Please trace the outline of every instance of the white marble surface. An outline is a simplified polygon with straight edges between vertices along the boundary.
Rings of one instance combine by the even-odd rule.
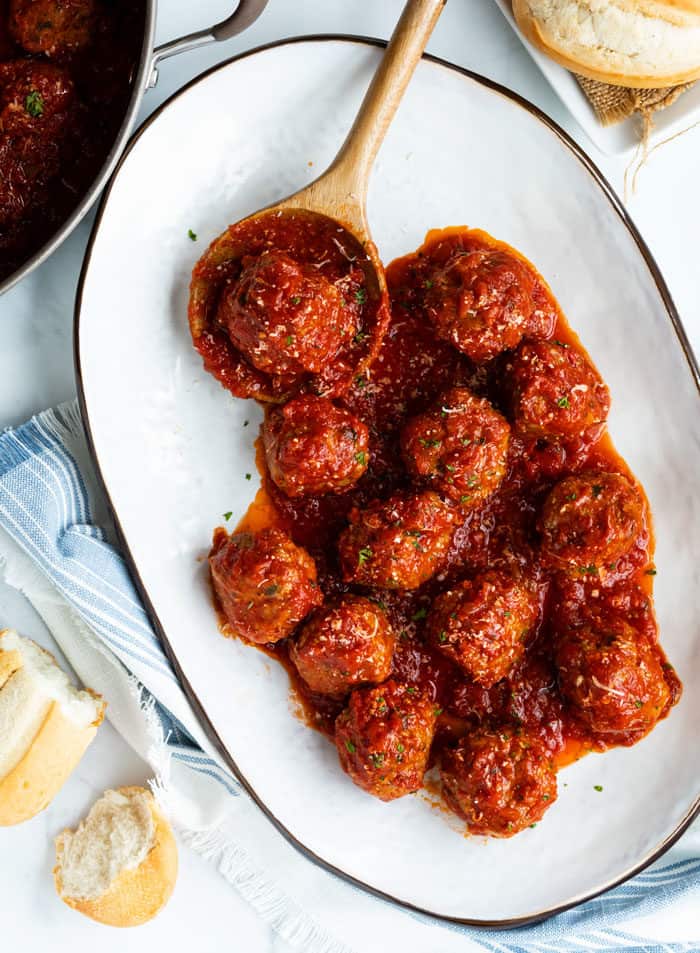
[[[99,942],[103,951],[122,950],[125,937],[118,932],[98,927],[64,907],[54,896],[49,873],[52,865],[51,837],[67,824],[73,824],[105,786],[143,781],[148,771],[109,726],[105,725],[74,776],[46,812],[24,826],[0,833],[0,887],[3,946],[8,949],[67,950],[79,942]],[[0,427],[19,423],[33,412],[74,395],[71,328],[73,301],[78,273],[90,225],[85,222],[60,251],[28,280],[0,300]],[[700,197],[697,174],[700,127],[654,153],[627,205],[664,273],[696,351],[700,349],[700,269],[696,266]],[[175,898],[158,919],[127,936],[132,953],[154,948],[187,949],[195,942],[198,953],[225,950],[287,950],[205,862],[183,849]],[[490,0],[451,0],[429,46],[430,51],[502,82],[534,101],[578,139],[620,193],[628,158],[606,158],[594,150],[562,108]],[[289,35],[334,32],[387,36],[401,7],[401,0],[300,0],[272,0],[260,21],[243,36],[224,45],[188,54],[162,65],[159,87],[145,97],[144,116],[180,85],[206,67],[240,50]],[[196,4],[162,0],[158,34],[163,39],[221,17],[230,8],[229,0],[202,0]],[[0,626],[12,625],[52,648],[48,633],[23,599],[0,583]],[[670,941],[675,938],[673,924],[660,921],[657,936]]]

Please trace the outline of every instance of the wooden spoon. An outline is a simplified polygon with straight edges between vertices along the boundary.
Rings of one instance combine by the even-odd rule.
[[[189,318],[193,341],[203,357],[207,367],[234,396],[254,397],[262,401],[286,399],[289,395],[284,380],[278,379],[271,388],[267,376],[254,369],[219,336],[211,353],[205,352],[211,341],[211,317],[217,306],[219,278],[244,251],[239,237],[249,224],[257,230],[273,219],[299,215],[320,219],[318,227],[334,230],[333,240],[347,258],[364,270],[368,299],[376,305],[375,334],[370,334],[363,354],[353,368],[336,361],[338,382],[365,371],[376,355],[389,320],[388,297],[384,270],[367,224],[366,201],[369,180],[376,155],[443,8],[447,0],[408,0],[347,137],[329,168],[308,186],[277,203],[257,211],[231,226],[213,242],[194,270],[190,291]],[[333,385],[326,382],[330,393]]]
[[[370,176],[377,153],[445,4],[447,0],[408,0],[387,47],[381,62],[366,93],[354,123],[338,153],[328,169],[309,185],[278,203],[261,211],[266,213],[280,210],[301,209],[335,219],[346,227],[360,243],[374,250],[366,213],[366,200]],[[383,270],[377,257],[375,267]]]

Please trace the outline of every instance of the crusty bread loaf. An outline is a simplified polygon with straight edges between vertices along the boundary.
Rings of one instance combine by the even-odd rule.
[[[33,642],[9,630],[0,631],[0,826],[17,824],[33,816],[47,806],[80,760],[103,718],[105,705],[100,697],[87,690],[81,691],[72,686],[67,675],[60,669],[51,655]]]
[[[109,790],[97,801],[75,832],[65,830],[56,840],[55,886],[60,897],[68,906],[101,923],[121,927],[136,926],[153,918],[165,904],[171,895],[176,881],[178,865],[177,848],[171,827],[159,810],[151,793],[141,787],[124,787],[115,791]]]
[[[535,45],[566,68],[586,77],[614,85],[649,88],[674,86],[700,78],[700,0],[512,0],[515,18],[524,35]]]

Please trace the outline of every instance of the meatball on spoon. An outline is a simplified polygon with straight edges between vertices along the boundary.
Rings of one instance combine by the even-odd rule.
[[[236,396],[252,396],[262,400],[281,400],[299,388],[302,376],[316,376],[342,356],[348,342],[355,341],[354,373],[362,372],[371,362],[385,332],[387,320],[378,320],[372,334],[366,334],[360,322],[352,320],[356,302],[376,303],[388,317],[388,298],[384,271],[367,223],[366,202],[369,178],[378,151],[446,0],[408,0],[349,134],[329,168],[306,188],[237,222],[214,241],[194,271],[190,294],[189,319],[193,342],[200,352],[207,336],[221,330],[244,365],[237,364],[227,380],[222,372],[216,375]],[[333,242],[360,275],[361,287],[344,290],[324,279],[321,262],[312,262],[318,271],[290,257],[287,249],[273,246],[283,220],[292,220],[307,233],[309,246],[333,225]],[[242,261],[243,274],[216,292],[212,286],[235,261]],[[257,256],[251,261],[242,236],[250,237],[252,229],[262,238]],[[328,387],[315,386],[314,393],[329,393]]]

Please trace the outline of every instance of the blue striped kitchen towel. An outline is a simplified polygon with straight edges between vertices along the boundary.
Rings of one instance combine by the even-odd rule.
[[[355,890],[305,861],[261,818],[237,782],[215,757],[164,653],[139,598],[117,546],[108,513],[91,464],[77,404],[71,403],[41,414],[0,437],[0,560],[6,564],[8,581],[21,577],[20,587],[37,606],[81,678],[106,696],[114,725],[154,767],[161,787],[177,786],[174,812],[189,800],[203,799],[208,809],[188,813],[182,826],[201,830],[189,838],[193,846],[217,859],[223,872],[292,945],[309,953],[343,953],[386,949],[387,930],[391,928],[392,944],[406,953],[430,949],[514,953],[608,950],[648,953],[700,951],[700,830],[696,825],[662,859],[629,882],[592,901],[538,925],[507,932],[477,931],[454,925],[437,931],[435,921],[411,916]],[[51,590],[73,623],[65,626],[30,577],[29,567]],[[674,911],[674,942],[654,940],[654,924],[664,910]],[[246,807],[246,814],[233,812],[234,821],[224,837],[210,834],[234,803]],[[138,697],[137,717],[128,713],[128,697]],[[148,741],[144,743],[134,722],[141,718]],[[28,571],[16,569],[24,559]]]

